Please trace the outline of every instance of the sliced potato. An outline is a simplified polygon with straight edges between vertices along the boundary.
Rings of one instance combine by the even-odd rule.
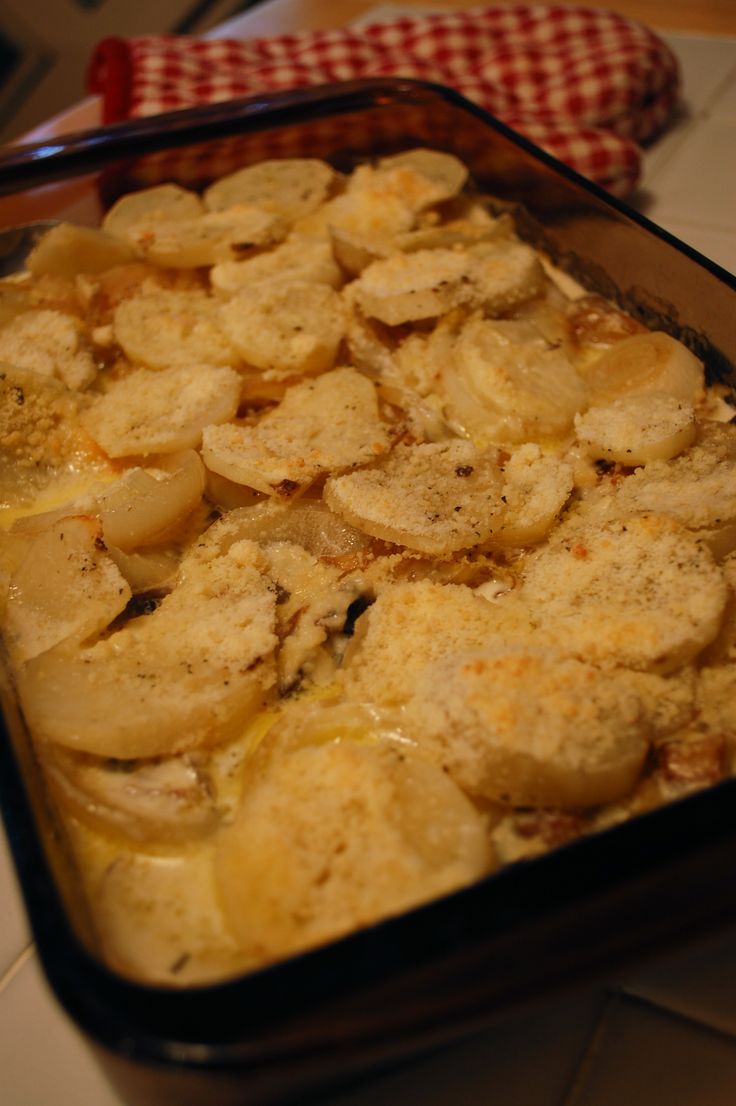
[[[444,554],[486,543],[499,524],[503,506],[501,499],[502,478],[495,456],[481,454],[468,442],[457,440],[398,448],[380,465],[327,480],[324,495],[328,506],[349,523],[374,537],[393,542],[425,553]]]
[[[189,516],[202,498],[205,485],[204,468],[198,454],[193,449],[162,460],[159,472],[154,474],[141,468],[130,469],[120,479],[98,494],[95,501],[95,509],[101,519],[105,541],[119,551],[127,553],[163,540],[176,526]]]
[[[676,518],[697,536],[703,539],[719,560],[736,548],[736,425],[702,421],[698,425],[696,442],[671,460],[653,460],[640,467],[623,482],[617,482],[611,489],[605,486],[584,504],[588,514],[594,517],[608,518],[625,516],[633,512],[661,512]]]
[[[83,398],[53,378],[0,363],[0,506],[9,517],[25,508],[32,510],[34,503],[44,494],[53,500],[55,491],[78,482],[77,471],[80,466],[100,470],[105,467],[100,458],[94,456],[98,451],[81,426],[80,412],[83,406]],[[61,502],[71,497],[62,493]]]
[[[142,257],[160,266],[190,269],[237,260],[280,241],[286,236],[287,223],[277,215],[252,205],[240,204],[223,211],[207,212],[188,220],[144,221],[131,230],[130,235]]]
[[[16,316],[0,329],[0,359],[18,368],[27,370],[59,380],[71,389],[82,390],[93,381],[97,373],[97,367],[85,338],[84,327],[79,319],[62,311],[50,309],[32,309]]]
[[[219,294],[230,297],[244,287],[258,285],[270,281],[325,284],[338,289],[342,283],[342,274],[335,260],[331,246],[327,241],[306,242],[301,238],[293,237],[273,248],[248,259],[227,261],[216,264],[211,271],[210,278],[213,289]]]
[[[634,676],[622,670],[602,671],[588,664],[548,652],[528,648],[452,655],[426,670],[419,680],[415,696],[405,711],[404,725],[422,750],[433,756],[465,790],[488,799],[517,806],[586,807],[618,799],[630,791],[641,772],[649,746],[650,722]]]
[[[390,742],[341,739],[343,719],[335,719],[335,740],[323,740],[325,718],[320,718],[317,741],[305,744],[269,764],[268,771],[250,784],[235,822],[221,834],[215,860],[217,880],[228,921],[243,947],[258,957],[271,959],[324,942],[365,923],[395,913],[472,881],[493,868],[495,860],[481,816],[441,769]]]
[[[93,439],[103,448],[109,457],[122,457],[155,453],[168,453],[199,446],[204,426],[227,422],[237,414],[240,397],[240,377],[232,368],[200,364],[174,367],[155,372],[145,369],[136,370],[112,383],[106,392],[95,399],[84,416],[84,423]]]
[[[545,274],[538,256],[532,248],[526,244],[515,240],[507,241],[491,239],[470,248],[469,280],[473,291],[472,304],[482,309],[486,315],[501,316],[540,295],[545,285]]]
[[[390,443],[386,427],[380,419],[375,386],[366,378],[352,369],[338,369],[288,389],[282,402],[274,409],[266,413],[254,427],[228,424],[206,428],[203,437],[203,458],[208,468],[237,483],[245,484],[269,495],[278,494],[288,498],[305,489],[321,474],[342,471],[373,460],[387,452]]]
[[[26,269],[36,276],[47,274],[71,279],[80,274],[91,273],[96,274],[118,265],[126,264],[136,258],[136,250],[132,245],[103,230],[67,223],[62,223],[47,232],[39,241],[26,260]]]
[[[240,358],[236,348],[223,329],[218,312],[219,306],[203,292],[162,289],[154,291],[143,291],[122,301],[114,310],[113,323],[115,339],[133,364],[153,369],[162,369],[196,364],[225,365],[237,364]]]
[[[344,304],[335,290],[324,284],[270,282],[244,288],[221,307],[221,318],[225,333],[246,362],[276,378],[318,374],[333,367],[346,325]]]
[[[467,282],[468,260],[465,253],[449,249],[419,250],[410,254],[398,253],[386,259],[373,262],[362,273],[356,286],[356,302],[364,314],[392,326],[424,319],[435,318],[464,303],[470,302],[472,294]]]
[[[372,702],[382,707],[393,708],[405,704],[414,694],[419,676],[428,666],[449,654],[479,649],[492,643],[496,645],[527,640],[533,629],[528,614],[512,602],[491,602],[464,585],[446,584],[421,579],[393,584],[384,588],[376,600],[358,619],[353,638],[346,652],[340,680],[346,695],[351,701]]]
[[[290,222],[309,214],[325,200],[336,179],[335,171],[326,162],[311,158],[284,158],[263,161],[218,179],[204,192],[204,202],[209,211],[222,211],[236,204],[254,204],[267,211],[274,212]]]
[[[251,543],[239,542],[219,557],[185,559],[176,587],[152,613],[133,618],[107,637],[83,648],[58,646],[27,662],[18,675],[19,697],[30,726],[37,738],[99,756],[134,759],[174,754],[226,740],[241,731],[263,704],[275,680],[274,647],[275,598],[259,568],[259,552]]]
[[[137,226],[143,221],[162,224],[166,222],[190,219],[202,213],[203,205],[197,194],[174,184],[164,184],[126,194],[116,201],[103,217],[102,229],[108,233],[126,239],[135,234]]]
[[[575,417],[576,436],[588,455],[633,467],[657,460],[668,460],[680,453],[694,442],[696,435],[696,423],[692,406],[668,394],[649,393],[624,396],[608,405],[590,408],[586,413]]]
[[[535,545],[546,536],[558,519],[573,490],[573,475],[571,466],[555,457],[543,455],[537,444],[529,443],[517,449],[504,467],[503,499],[505,503],[504,515],[491,540],[492,546],[513,547]]]
[[[396,253],[382,260],[377,260],[364,269],[356,285],[355,298],[363,313],[391,325],[437,317],[460,306],[483,309],[487,314],[501,314],[539,294],[544,286],[544,272],[537,256],[531,247],[516,241],[490,241],[465,250],[454,248],[419,249],[407,253]]]
[[[90,892],[95,901],[102,954],[114,969],[126,977],[168,987],[194,986],[232,977],[255,966],[238,953],[237,944],[225,921],[214,881],[210,851],[185,846],[156,852],[121,848],[114,840],[107,848],[96,848],[96,865],[90,865],[95,876]]]
[[[380,170],[409,169],[430,181],[434,187],[432,198],[428,203],[434,204],[448,200],[457,195],[463,188],[468,178],[468,169],[456,156],[439,150],[423,148],[415,148],[382,158],[377,163]]]
[[[550,641],[566,653],[594,663],[621,665],[665,674],[691,661],[717,634],[729,594],[724,577],[707,548],[672,518],[653,515],[636,515],[598,525],[592,524],[557,538],[544,547],[525,571],[521,594],[538,628],[539,640]]]

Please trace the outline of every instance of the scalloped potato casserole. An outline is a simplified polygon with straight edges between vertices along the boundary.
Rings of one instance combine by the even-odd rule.
[[[519,237],[509,214],[491,215],[454,155],[418,148],[340,174],[318,159],[266,161],[221,178],[200,194],[169,183],[123,196],[95,229],[61,223],[39,240],[23,273],[0,283],[0,619],[8,663],[46,784],[81,875],[107,962],[135,979],[184,984],[218,979],[311,948],[730,775],[736,720],[736,431],[728,390],[706,383],[705,367],[685,345],[576,286]]]

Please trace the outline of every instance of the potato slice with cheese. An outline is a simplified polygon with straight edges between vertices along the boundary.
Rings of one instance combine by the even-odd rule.
[[[135,226],[129,233],[141,256],[152,263],[165,267],[192,269],[240,259],[280,241],[286,236],[287,223],[277,215],[254,205],[240,204],[223,211],[207,212],[187,220],[143,221]]]
[[[220,316],[224,331],[244,361],[263,371],[269,379],[283,379],[303,375],[313,376],[333,368],[346,326],[345,309],[338,293],[327,285],[270,281],[264,284],[247,285],[222,306]]]
[[[696,436],[696,423],[692,406],[670,394],[626,395],[610,404],[591,408],[584,414],[575,416],[576,437],[589,456],[633,467],[655,460],[669,460],[692,444]]]
[[[539,294],[544,285],[544,272],[535,252],[523,243],[512,241],[498,243],[491,241],[465,250],[454,248],[418,249],[408,253],[396,253],[384,259],[375,261],[363,270],[356,285],[355,298],[363,313],[392,326],[437,317],[460,306],[482,308],[487,314],[498,315]]]
[[[67,223],[61,223],[51,229],[40,239],[27,258],[26,269],[35,276],[47,274],[73,280],[78,274],[97,274],[115,266],[122,265],[134,260],[138,254],[133,245],[103,230]]]
[[[80,414],[84,404],[84,398],[53,378],[0,363],[0,519],[11,521],[20,514],[44,509],[44,504],[57,505],[78,493],[80,468],[99,475],[107,467],[96,445],[83,429]]]
[[[112,235],[128,239],[135,235],[138,225],[144,221],[159,224],[195,218],[203,212],[203,204],[197,194],[172,183],[168,183],[138,190],[124,195],[117,200],[106,213],[102,221],[102,229]]]
[[[155,370],[195,364],[236,365],[240,358],[235,346],[223,329],[219,315],[219,305],[204,292],[193,290],[182,291],[163,289],[144,291],[123,300],[115,309],[113,319],[114,337],[132,363]]]
[[[397,913],[478,879],[496,865],[482,816],[441,769],[404,747],[372,734],[370,715],[361,725],[347,725],[339,709],[334,717],[330,741],[330,707],[319,714],[313,743],[309,718],[302,719],[300,744],[250,780],[234,823],[220,834],[214,865],[227,920],[242,946],[259,958],[274,959],[324,942],[367,923]]]
[[[405,710],[404,727],[417,741],[419,748],[442,764],[457,783],[472,794],[517,806],[588,807],[620,798],[631,789],[642,770],[649,746],[651,728],[645,701],[639,691],[636,675],[622,670],[603,671],[580,661],[535,648],[454,654],[428,668],[419,679],[416,694]]]
[[[396,583],[385,588],[374,602],[360,617],[345,655],[340,681],[346,696],[353,701],[373,702],[382,707],[393,708],[406,703],[413,695],[421,672],[439,659],[453,653],[482,648],[492,642],[499,644],[527,640],[532,628],[528,614],[511,601],[490,602],[466,586],[440,583],[429,580]]]
[[[336,179],[336,173],[326,162],[313,158],[282,158],[262,161],[220,178],[206,189],[203,199],[208,210],[217,212],[225,210],[237,204],[254,204],[291,222],[310,213],[326,199]]]
[[[275,597],[263,572],[260,551],[252,543],[238,542],[220,556],[186,558],[176,585],[152,613],[138,616],[93,644],[68,648],[62,644],[26,663],[18,673],[18,693],[29,724],[36,737],[99,756],[132,759],[173,754],[233,738],[263,706],[275,681]],[[73,606],[73,593],[66,598]]]
[[[616,515],[637,511],[655,511],[665,513],[677,519],[707,543],[717,558],[721,558],[736,548],[736,426],[714,422],[699,424],[697,440],[690,448],[668,461],[656,460],[645,464],[620,485],[612,489],[607,503],[600,503],[600,508]]]
[[[241,387],[239,375],[230,367],[196,364],[165,369],[155,372],[141,368],[112,382],[105,393],[95,399],[84,416],[84,423],[90,434],[111,458],[156,453],[168,453],[199,446],[204,426],[227,422],[237,414]]]
[[[237,483],[245,484],[262,492],[290,497],[304,490],[319,476],[369,462],[387,452],[390,444],[387,429],[379,414],[375,385],[353,369],[336,370],[288,389],[281,403],[252,426],[229,424],[205,428],[203,439],[203,458],[208,468]]]
[[[410,254],[397,253],[385,259],[373,262],[363,271],[356,285],[355,294],[356,302],[364,314],[392,326],[412,321],[435,318],[465,303],[471,302],[471,291],[467,281],[468,259],[463,252],[447,249],[419,250]]]
[[[424,201],[424,205],[428,206],[443,202],[456,196],[463,188],[468,178],[468,167],[454,155],[438,150],[418,147],[378,159],[377,168],[382,171],[407,170],[418,174],[433,186]]]
[[[723,574],[706,547],[671,517],[641,514],[597,525],[584,526],[561,535],[545,546],[525,570],[521,595],[536,624],[539,639],[554,643],[565,652],[595,664],[620,665],[663,673],[672,671],[692,660],[717,634],[729,592]]]
[[[545,456],[536,443],[528,443],[518,448],[504,466],[503,498],[505,505],[503,518],[490,539],[492,546],[506,548],[534,545],[544,539],[557,521],[573,490],[573,474],[570,465],[554,456]]]
[[[495,455],[481,454],[467,441],[455,440],[399,447],[381,464],[327,480],[324,496],[328,506],[349,523],[374,537],[399,544],[424,553],[442,554],[473,547],[488,541],[499,524],[503,508],[501,499],[502,477]]]
[[[342,273],[336,261],[330,244],[326,241],[306,241],[297,237],[293,237],[273,248],[243,260],[225,261],[215,265],[210,272],[211,285],[215,292],[225,297],[235,294],[243,287],[260,285],[269,281],[325,284],[338,289],[343,281]]]
[[[88,386],[97,375],[97,368],[81,322],[78,318],[58,310],[44,308],[25,311],[9,321],[0,330],[0,359],[18,368],[27,370],[59,380],[71,389],[80,390]]]

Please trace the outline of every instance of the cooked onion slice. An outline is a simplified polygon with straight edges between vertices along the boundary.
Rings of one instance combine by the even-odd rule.
[[[626,395],[666,393],[688,404],[695,404],[702,397],[705,383],[703,364],[687,347],[666,333],[654,331],[634,335],[616,343],[596,360],[587,371],[586,379],[593,405],[602,405]]]
[[[23,550],[22,560],[10,577],[3,627],[10,652],[18,663],[22,663],[65,641],[80,642],[105,629],[125,607],[131,595],[130,587],[106,551],[99,520],[87,517],[67,517],[54,521],[42,531],[12,535],[8,540],[20,544]]]
[[[157,476],[141,468],[132,469],[97,497],[97,506],[102,522],[105,541],[126,553],[161,540],[180,522],[184,520],[201,500],[205,485],[204,469],[198,454],[190,450],[161,460],[162,476]]]
[[[479,443],[539,441],[543,437],[565,434],[571,426],[575,414],[587,406],[585,386],[563,351],[549,344],[537,329],[530,323],[487,319],[476,317],[464,327],[458,339],[453,358],[447,362],[440,375],[440,390],[446,401],[449,416]]]
[[[213,831],[219,821],[212,784],[203,764],[190,754],[153,760],[127,761],[103,759],[56,746],[48,745],[44,748],[43,763],[57,799],[71,813],[104,833],[122,837],[147,846],[158,843],[170,844],[199,839]]]

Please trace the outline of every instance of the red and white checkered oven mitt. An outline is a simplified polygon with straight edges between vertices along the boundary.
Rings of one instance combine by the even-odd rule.
[[[678,96],[678,62],[665,43],[648,28],[612,12],[569,7],[526,4],[489,7],[374,23],[365,27],[304,32],[248,41],[161,36],[104,39],[96,48],[89,67],[88,89],[102,95],[105,123],[271,91],[365,77],[396,76],[429,80],[450,86],[592,180],[620,196],[632,191],[640,176],[641,147],[667,124]]]

